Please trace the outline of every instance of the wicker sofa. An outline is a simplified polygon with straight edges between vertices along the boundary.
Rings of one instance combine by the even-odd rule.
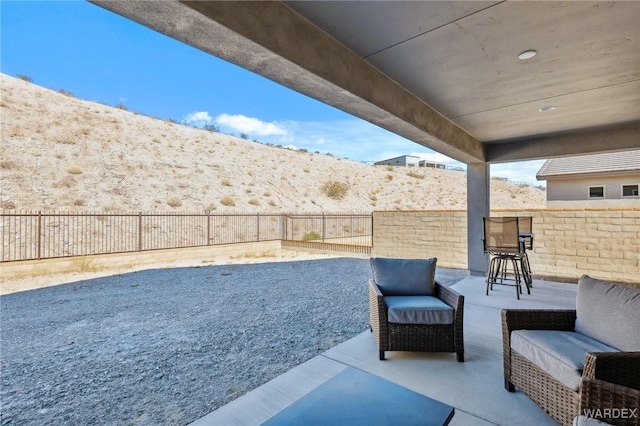
[[[435,281],[436,259],[409,259],[371,258],[370,262],[374,278],[369,280],[370,326],[379,349],[379,360],[385,360],[385,351],[456,352],[458,362],[464,362],[463,320],[464,296]]]
[[[517,388],[528,396],[562,425],[571,425],[575,417],[580,415],[600,419],[608,424],[619,425],[640,425],[640,288],[630,287],[593,279],[585,275],[579,279],[576,306],[576,310],[502,310],[503,351],[505,388],[512,393]]]

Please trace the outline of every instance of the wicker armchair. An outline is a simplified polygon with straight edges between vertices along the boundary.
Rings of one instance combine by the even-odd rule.
[[[515,330],[552,330],[573,331],[576,320],[576,310],[502,310],[502,326],[505,388],[512,393],[517,388],[528,396],[562,425],[571,425],[577,415],[600,418],[609,424],[618,425],[640,425],[640,352],[588,353],[578,391],[571,389],[534,364],[511,348],[511,332]]]
[[[456,352],[458,362],[464,362],[463,319],[464,296],[435,281],[435,296],[454,309],[454,320],[452,324],[409,324],[389,323],[388,312],[383,293],[373,279],[369,280],[370,326],[379,349],[379,360],[385,360],[385,351],[410,351],[433,352]]]

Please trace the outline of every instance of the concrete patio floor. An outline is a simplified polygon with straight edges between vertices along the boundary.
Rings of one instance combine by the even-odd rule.
[[[340,372],[350,366],[380,377],[437,400],[455,407],[455,415],[450,424],[454,426],[480,425],[553,425],[558,424],[520,392],[508,393],[503,386],[502,342],[500,313],[503,308],[575,309],[576,285],[535,279],[531,295],[524,294],[516,301],[514,287],[496,286],[489,296],[485,295],[484,278],[470,276],[451,287],[465,296],[464,330],[465,346],[465,363],[458,363],[454,354],[406,352],[387,352],[387,361],[379,361],[377,348],[372,334],[367,331],[298,366],[191,424],[197,426],[220,425],[256,425],[262,423]]]

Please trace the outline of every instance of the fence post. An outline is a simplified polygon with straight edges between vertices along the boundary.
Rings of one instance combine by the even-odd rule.
[[[257,221],[257,228],[256,241],[259,242],[260,240],[260,215],[258,212],[256,217]]]
[[[138,251],[142,251],[142,212],[139,212],[138,217]]]
[[[206,211],[205,209],[207,224],[207,232],[206,236],[207,240],[207,246],[211,245],[210,230],[210,222],[211,224],[210,217],[210,211],[208,208]]]
[[[38,210],[37,229],[37,259],[41,261],[41,256],[42,250],[41,246],[42,242],[42,212]]]
[[[326,221],[325,214],[326,213],[322,212],[322,240],[323,244],[325,242],[326,228]]]

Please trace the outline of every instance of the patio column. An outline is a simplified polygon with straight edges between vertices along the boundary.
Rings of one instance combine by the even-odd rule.
[[[484,253],[483,246],[483,217],[489,216],[490,208],[490,194],[489,163],[474,163],[467,165],[467,226],[468,268],[471,275],[485,275],[488,268],[488,256]]]

